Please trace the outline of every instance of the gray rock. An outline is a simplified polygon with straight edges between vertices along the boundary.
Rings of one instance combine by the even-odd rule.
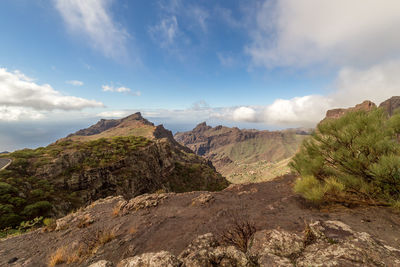
[[[137,256],[128,258],[121,261],[118,265],[118,267],[178,267],[182,264],[180,260],[179,260],[173,255],[169,252],[165,251],[160,251],[162,252],[154,253],[147,253]]]
[[[89,266],[87,267],[114,267],[114,264],[111,262],[105,260],[101,260],[97,262],[92,264]]]
[[[193,240],[191,244],[179,255],[179,259],[183,262],[183,266],[188,267],[197,267],[230,266],[235,266],[240,267],[249,266],[249,262],[246,256],[243,252],[232,246],[225,247],[219,245],[214,236],[210,233],[202,235]]]

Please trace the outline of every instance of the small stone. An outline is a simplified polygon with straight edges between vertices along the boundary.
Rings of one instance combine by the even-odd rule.
[[[101,260],[97,262],[92,264],[89,266],[87,267],[114,267],[114,264],[111,262],[105,260]]]

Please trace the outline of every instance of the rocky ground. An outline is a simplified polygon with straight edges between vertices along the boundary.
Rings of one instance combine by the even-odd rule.
[[[319,208],[309,206],[300,197],[293,194],[291,189],[295,176],[288,175],[269,182],[256,184],[232,185],[220,192],[204,192],[146,194],[127,201],[120,197],[111,197],[97,201],[87,207],[58,220],[56,224],[22,235],[13,237],[0,241],[0,266],[88,266],[95,263],[99,266],[213,266],[295,266],[396,266],[400,266],[400,215],[385,207],[346,207],[341,205]]]

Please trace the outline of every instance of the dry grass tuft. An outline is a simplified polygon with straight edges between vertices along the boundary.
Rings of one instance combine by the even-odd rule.
[[[120,205],[118,204],[113,208],[112,212],[112,216],[115,217],[119,216],[121,209],[120,210]]]
[[[53,267],[59,264],[65,263],[66,261],[66,249],[65,247],[61,247],[57,249],[50,257],[48,264],[49,267]]]
[[[135,234],[137,231],[138,230],[134,227],[130,227],[128,231],[129,234]]]
[[[316,242],[317,238],[312,230],[310,226],[307,222],[305,222],[305,226],[303,239],[303,243],[305,247],[310,245]]]
[[[84,217],[80,218],[80,219],[77,225],[78,228],[85,228],[89,226],[89,225],[93,223],[93,221],[91,217],[89,216],[91,215],[86,214]]]
[[[115,231],[113,230],[102,230],[104,231],[97,232],[97,240],[96,245],[99,246],[103,245],[111,241],[115,238]]]

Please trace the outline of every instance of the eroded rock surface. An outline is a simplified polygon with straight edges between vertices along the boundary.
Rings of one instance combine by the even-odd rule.
[[[211,233],[199,236],[177,257],[166,251],[155,253],[148,253],[122,260],[117,266],[122,267],[156,267],[160,266],[179,267],[194,267],[231,266],[243,267],[258,266],[262,267],[275,266],[392,266],[400,266],[400,250],[387,245],[364,232],[355,232],[347,225],[339,221],[317,221],[308,225],[305,231],[301,234],[278,229],[257,231],[249,242],[249,251],[243,252],[234,246],[224,246],[219,243],[217,238]]]

